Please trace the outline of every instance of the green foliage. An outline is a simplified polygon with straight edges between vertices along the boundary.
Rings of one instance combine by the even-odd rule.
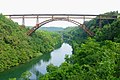
[[[63,30],[65,31],[62,31],[63,39],[65,42],[72,44],[73,42],[76,43],[81,43],[86,39],[87,35],[85,31],[78,27],[69,27]]]
[[[118,19],[111,24],[109,25],[105,25],[102,29],[98,29],[96,32],[96,36],[94,37],[98,40],[96,41],[110,40],[117,42],[120,42],[120,18]]]
[[[40,27],[40,30],[43,30],[53,32],[58,32],[63,30],[65,28],[59,27]]]
[[[102,27],[107,24],[111,24],[114,20],[115,19],[111,20],[113,19],[109,20],[105,20],[107,19],[101,20],[101,25],[99,24],[100,20],[98,15],[97,17],[89,21],[86,21],[84,22],[87,27],[91,29],[92,29],[99,26],[100,27]],[[117,18],[118,12],[119,11],[112,11],[110,12],[109,12],[102,14],[99,15],[104,15],[115,16],[110,18]]]
[[[58,67],[57,67],[52,64],[51,64],[47,67],[47,71],[48,71],[45,75],[41,76],[40,75],[40,80],[90,80],[119,80],[120,78],[120,19],[116,19],[118,20],[109,20],[107,21],[103,20],[102,23],[103,28],[97,28],[93,30],[96,34],[94,38],[89,38],[85,40],[87,35],[81,30],[78,28],[68,28],[63,31],[63,35],[64,41],[71,43],[74,51],[71,57],[66,56],[66,61],[63,63]],[[0,71],[3,71],[12,67],[15,66],[19,65],[20,63],[24,63],[32,58],[33,58],[41,54],[41,53],[45,53],[50,51],[54,49],[57,44],[62,42],[61,37],[61,36],[55,33],[51,33],[42,31],[39,31],[35,33],[30,37],[24,34],[25,31],[26,33],[26,29],[22,29],[17,26],[19,25],[15,23],[1,15],[0,16],[0,66]],[[100,21],[96,19],[94,19],[87,22],[84,24],[88,26],[92,31],[92,27],[97,26],[99,26],[98,22]],[[104,14],[114,15],[118,14],[118,12],[112,12],[108,13]],[[26,78],[24,79],[28,79],[28,76],[22,76]]]
[[[9,80],[16,80],[16,78],[9,78]]]
[[[60,68],[55,68],[55,66],[51,65],[49,65],[48,69],[48,73],[43,76],[40,80],[42,79],[43,80],[49,79],[52,80],[71,80],[75,79],[80,80],[104,80],[102,79],[109,80],[118,79],[118,74],[116,74],[120,72],[116,71],[116,66],[118,66],[118,64],[116,64],[120,61],[117,61],[118,58],[120,54],[120,44],[111,41],[107,41],[100,43],[97,42],[93,39],[89,38],[86,42],[79,47],[79,49],[75,49],[76,53],[73,54],[69,59],[69,61],[67,57],[67,62],[65,62],[58,67]]]
[[[63,39],[67,40],[67,39],[72,43],[73,51],[74,49],[73,53],[71,57],[68,57],[66,54],[66,62],[62,63],[59,67],[55,68],[55,66],[51,65],[48,68],[48,73],[47,73],[41,77],[40,76],[40,80],[78,80],[120,80],[120,19],[118,19],[114,21],[112,20],[108,20],[109,24],[104,20],[102,23],[103,28],[97,28],[94,30],[93,30],[95,33],[96,34],[94,38],[87,38],[89,39],[82,41],[85,43],[78,42],[82,40],[77,36],[78,32],[78,31],[72,35],[71,34],[76,31],[75,29],[75,31],[71,29],[72,30],[66,30],[69,32],[64,32],[63,37],[66,37]],[[97,22],[99,21],[94,19],[85,24],[89,27],[95,26],[96,25],[98,26]],[[117,12],[110,12],[105,14],[113,15],[119,13]],[[77,38],[75,40],[73,37],[73,36]],[[78,35],[82,35],[84,38],[83,34],[80,34]]]
[[[12,68],[10,67],[18,66],[20,64],[24,63],[31,60],[31,59],[41,55],[49,52],[53,50],[57,45],[62,43],[61,36],[59,34],[50,32],[40,31],[35,32],[32,36],[27,36],[26,33],[28,30],[28,29],[21,27],[16,23],[15,23],[11,20],[7,18],[2,15],[0,15],[0,72],[4,71],[4,70]]]
[[[20,78],[20,80],[29,80],[29,78],[31,75],[32,74],[28,71],[27,71],[23,73],[22,74]]]
[[[56,70],[58,67],[53,65],[54,64],[49,64],[47,67],[47,72],[51,72]]]

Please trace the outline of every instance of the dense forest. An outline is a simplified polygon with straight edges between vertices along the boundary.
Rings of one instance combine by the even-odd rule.
[[[48,53],[55,49],[57,46],[62,44],[62,42],[61,35],[56,33],[44,31],[37,31],[30,36],[26,35],[26,33],[28,30],[28,29],[21,27],[18,24],[7,18],[1,14],[0,15],[0,72],[2,72],[3,71],[19,65],[27,62],[34,58],[35,58],[46,53]]]
[[[56,32],[64,30],[64,28],[60,27],[41,27],[38,29],[43,30],[52,32]]]
[[[61,27],[47,27],[43,26],[38,29],[39,30],[40,30],[52,32],[59,32],[65,29]],[[32,28],[34,26],[25,26],[28,28]]]
[[[62,39],[60,38],[63,38],[64,42],[66,42],[72,45],[73,50],[73,54],[69,57],[70,56],[66,55],[65,62],[60,65],[59,67],[52,64],[48,65],[47,68],[47,73],[44,75],[39,76],[39,80],[75,80],[73,79],[80,80],[120,80],[120,18],[118,18],[114,20],[102,20],[102,23],[100,27],[99,24],[99,19],[93,19],[89,21],[84,22],[87,27],[93,32],[96,34],[92,37],[90,37],[79,27],[69,27],[58,33],[60,33],[61,34],[51,32],[43,31],[37,31],[30,36],[26,36],[26,32],[28,29],[20,27],[18,24],[6,18],[2,15],[0,15],[0,66],[0,72],[1,72],[12,67],[26,62],[31,60],[31,59],[36,57],[45,53],[48,53],[54,49],[57,45],[62,43]],[[29,80],[28,77],[29,79],[30,72],[26,72],[21,75],[24,76],[23,80]],[[104,14],[111,15],[116,15],[119,13],[116,11],[112,11],[114,12],[109,12]],[[16,80],[16,78],[12,78],[9,80]]]
[[[64,42],[66,42],[70,44],[74,42],[78,43],[82,43],[87,37],[87,33],[83,31],[80,27],[75,26],[73,27],[69,27],[65,28],[62,32],[61,30],[61,35],[62,33],[63,37]]]
[[[85,22],[85,26],[86,24],[95,34],[95,36],[93,37],[87,37],[87,35],[83,32],[79,32],[81,31],[76,28],[71,28],[65,29],[67,30],[63,32],[64,34],[63,36],[65,41],[67,41],[71,44],[72,44],[73,49],[73,53],[72,56],[68,57],[66,54],[66,61],[59,66],[60,67],[55,66],[52,64],[50,64],[47,68],[48,73],[42,76],[40,76],[40,80],[75,80],[73,79],[80,80],[120,80],[120,18],[115,19],[117,20],[102,20],[102,28],[98,26],[98,21],[97,19],[93,19],[87,22]],[[106,13],[104,14],[113,15],[117,14],[119,13],[115,11],[113,12]],[[82,44],[81,42],[82,40]]]

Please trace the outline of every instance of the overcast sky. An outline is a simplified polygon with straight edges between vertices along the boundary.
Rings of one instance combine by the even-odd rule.
[[[62,13],[60,14],[66,14],[64,13],[70,14],[74,13],[75,14],[99,14],[111,11],[116,11],[120,12],[120,0],[0,0],[0,13],[5,14],[35,14],[33,13],[37,14],[41,14],[44,13],[48,14],[49,13],[54,14],[54,13],[58,14]],[[59,22],[55,21],[57,22],[52,22],[46,25],[47,26],[70,26],[73,24],[66,22]],[[31,22],[27,20],[26,23],[26,25],[30,25],[29,24],[33,25],[35,22],[35,20],[30,20],[33,22]],[[19,21],[18,19],[19,23],[20,25],[21,23],[20,19]]]

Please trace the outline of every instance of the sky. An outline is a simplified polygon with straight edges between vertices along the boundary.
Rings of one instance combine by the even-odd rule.
[[[120,0],[0,0],[0,13],[5,14],[100,14],[111,11],[116,11],[120,12],[120,5],[119,7]],[[72,23],[60,21],[54,21],[56,22],[52,22],[45,25],[43,26],[60,26],[64,27],[69,26],[75,26]],[[32,20],[33,19],[29,20],[24,20],[26,21],[25,24],[28,25],[32,25],[34,26],[36,22],[36,20]],[[13,20],[16,21],[20,24],[23,24],[21,23],[22,21],[20,20]]]

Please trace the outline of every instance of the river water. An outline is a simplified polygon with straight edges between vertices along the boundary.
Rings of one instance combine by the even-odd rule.
[[[49,65],[51,63],[55,65],[55,66],[59,66],[61,63],[65,61],[65,55],[71,55],[72,53],[72,48],[69,44],[65,43],[63,43],[61,47],[55,50],[54,50],[49,54],[45,54],[42,56],[36,59],[34,59],[28,63],[24,64],[23,64],[19,66],[3,72],[1,73],[0,74],[0,80],[8,80],[10,78],[14,78],[14,77],[18,79],[21,75],[23,72],[28,71],[32,74],[30,78],[30,80],[37,80],[38,78],[38,76],[42,75],[40,74],[45,74],[47,72],[46,69],[47,65]]]

